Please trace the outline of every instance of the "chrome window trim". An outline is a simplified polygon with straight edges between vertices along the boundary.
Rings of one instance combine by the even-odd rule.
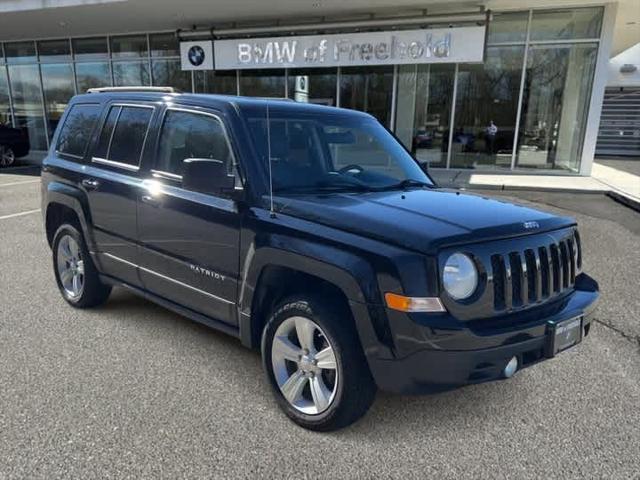
[[[169,180],[180,181],[182,180],[182,176],[168,172],[163,171],[159,170],[151,169],[152,176],[156,178],[164,178]]]
[[[231,305],[235,305],[235,302],[223,298],[198,288],[175,279],[159,273],[153,270],[149,269],[106,252],[102,252],[103,255],[111,259],[125,264],[132,267],[137,268],[147,273],[151,274],[180,286],[190,289],[198,293],[208,296],[215,300]]]
[[[115,167],[120,168],[131,171],[139,171],[140,167],[138,166],[128,164],[120,162],[110,160],[98,157],[92,157],[92,162],[95,163],[102,164]]]

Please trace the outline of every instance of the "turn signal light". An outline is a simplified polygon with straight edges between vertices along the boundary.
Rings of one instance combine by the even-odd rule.
[[[385,300],[388,307],[392,309],[404,312],[445,312],[446,310],[439,298],[435,297],[408,297],[388,292],[385,295]]]

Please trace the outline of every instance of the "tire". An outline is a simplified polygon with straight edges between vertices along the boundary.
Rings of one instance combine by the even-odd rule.
[[[77,226],[69,224],[62,224],[55,233],[52,244],[54,273],[58,287],[64,299],[72,306],[78,308],[90,308],[103,304],[110,295],[111,287],[102,283],[99,278],[98,272],[87,249],[84,239]]]
[[[350,313],[334,306],[329,299],[310,296],[296,296],[286,300],[277,307],[264,328],[262,339],[262,359],[267,378],[279,405],[286,415],[296,423],[304,428],[317,431],[332,431],[348,426],[366,414],[375,398],[376,386],[370,372]],[[312,346],[307,353],[305,346]],[[289,401],[283,392],[288,392]]]
[[[16,156],[12,148],[8,147],[0,146],[0,167],[8,167],[12,166],[15,162]]]

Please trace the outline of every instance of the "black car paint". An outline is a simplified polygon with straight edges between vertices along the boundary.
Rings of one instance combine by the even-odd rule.
[[[17,158],[24,157],[29,153],[30,145],[26,130],[15,128],[0,124],[0,146],[7,148],[11,148]]]
[[[153,105],[155,112],[138,170],[126,171],[92,162],[89,148],[84,159],[69,159],[52,149],[43,164],[42,205],[46,220],[47,210],[54,202],[71,208],[78,217],[90,251],[104,281],[124,286],[181,314],[239,337],[245,346],[258,347],[256,332],[264,320],[255,302],[262,278],[271,267],[284,268],[322,279],[339,289],[348,301],[367,360],[378,386],[386,390],[416,392],[499,378],[504,363],[513,355],[519,355],[523,367],[525,355],[539,360],[547,323],[583,314],[586,333],[598,292],[596,284],[582,272],[571,292],[551,302],[502,313],[496,317],[511,319],[499,328],[484,329],[466,312],[457,312],[455,303],[444,295],[439,281],[444,252],[461,245],[481,251],[490,242],[518,242],[534,234],[524,227],[524,222],[537,221],[536,235],[546,235],[575,225],[574,220],[471,194],[436,188],[412,188],[402,191],[281,196],[274,199],[275,215],[269,211],[268,180],[256,160],[243,115],[243,109],[263,109],[267,101],[223,96],[134,93],[102,94],[76,96],[70,103],[99,103],[105,107],[120,102]],[[225,125],[244,186],[240,194],[219,196],[187,191],[175,180],[152,171],[163,114],[168,107],[186,108],[217,115]],[[449,312],[408,314],[388,309],[383,300],[384,291],[413,296],[442,296]],[[270,102],[281,109],[323,108],[335,113],[330,107],[304,106],[295,103]],[[163,195],[156,202],[150,194],[150,185]],[[367,115],[362,113],[340,111],[345,115]],[[484,372],[476,372],[478,365],[484,366]],[[57,131],[51,145],[56,146]]]

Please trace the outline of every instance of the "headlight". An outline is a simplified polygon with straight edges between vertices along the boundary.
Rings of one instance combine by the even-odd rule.
[[[469,256],[461,253],[453,253],[447,260],[444,267],[443,276],[443,286],[449,296],[456,300],[462,300],[468,298],[475,292],[478,282],[478,275],[477,270],[473,261]]]

